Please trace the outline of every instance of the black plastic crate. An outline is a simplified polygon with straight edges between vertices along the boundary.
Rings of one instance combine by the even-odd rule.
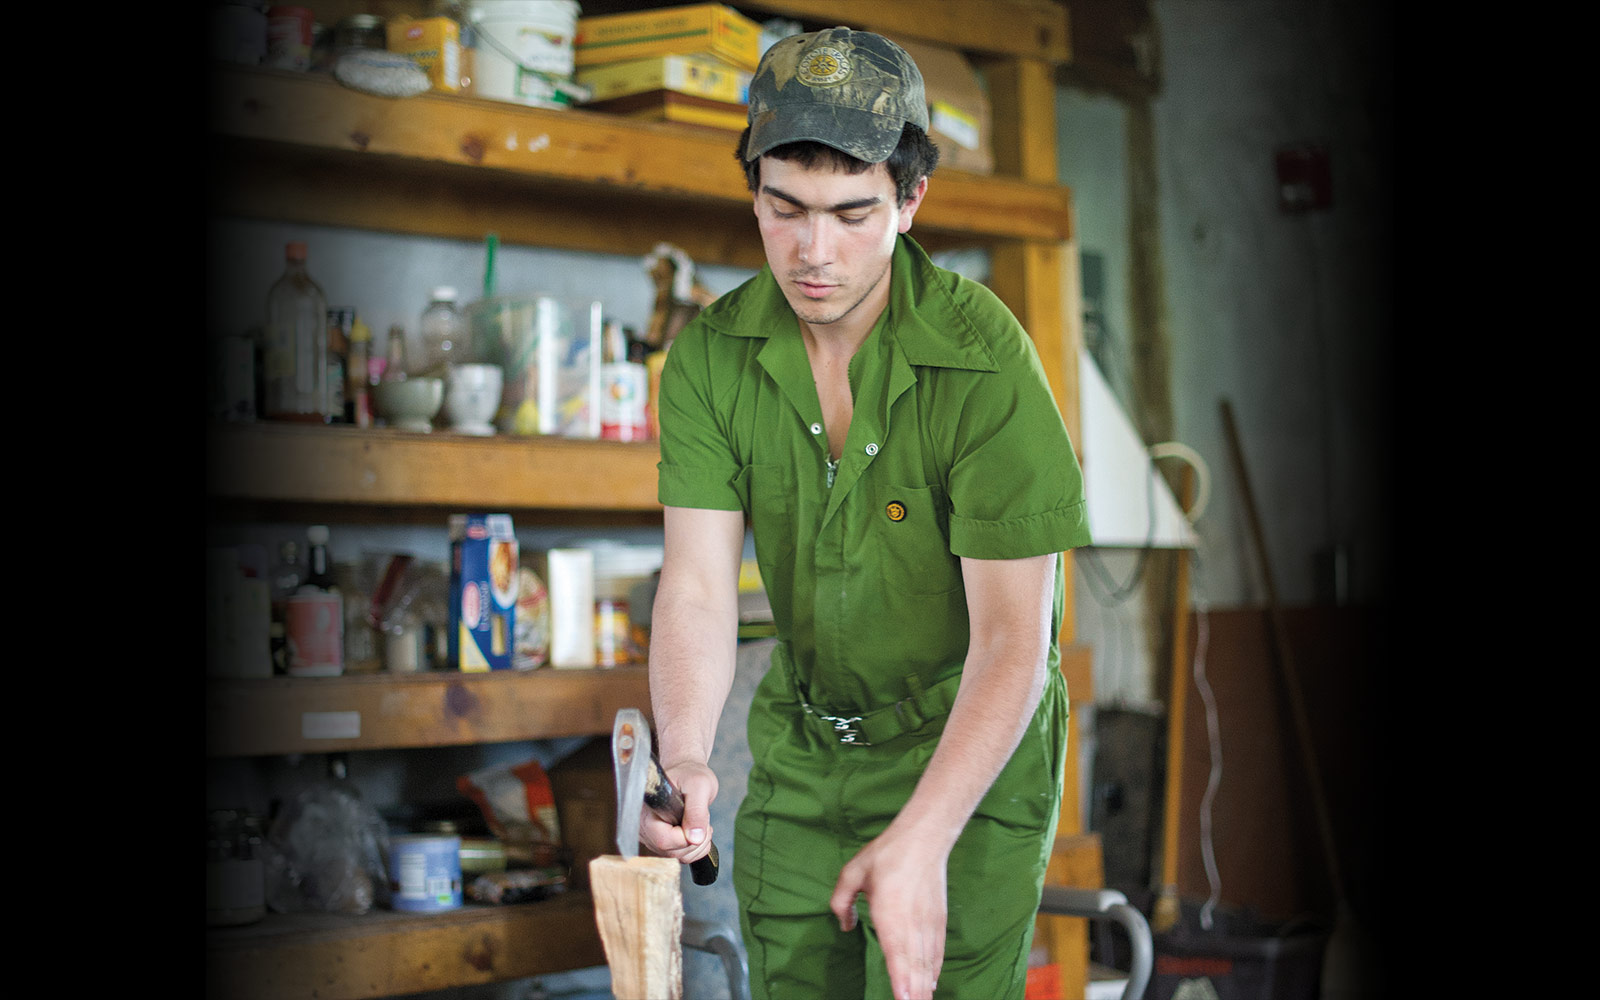
[[[1216,913],[1210,930],[1200,928],[1197,911],[1185,904],[1180,922],[1172,930],[1153,935],[1154,968],[1146,1000],[1318,1000],[1323,962],[1330,933],[1319,921],[1300,920],[1275,925],[1236,914]]]

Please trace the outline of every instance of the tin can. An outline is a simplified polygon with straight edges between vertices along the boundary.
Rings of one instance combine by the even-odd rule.
[[[463,903],[461,860],[461,839],[459,835],[406,834],[390,837],[390,873],[391,907],[397,911],[420,912],[436,912],[459,909]]]
[[[310,68],[313,37],[313,14],[309,8],[298,6],[274,5],[267,9],[267,44],[265,65],[274,68],[304,72]]]
[[[285,608],[285,631],[288,673],[293,676],[336,676],[343,673],[343,610],[341,594],[329,591],[310,591],[291,595],[287,600]]]

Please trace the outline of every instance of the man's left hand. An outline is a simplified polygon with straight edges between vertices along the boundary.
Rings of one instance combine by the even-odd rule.
[[[947,850],[912,834],[899,834],[892,828],[873,840],[843,867],[832,896],[831,907],[843,931],[853,930],[858,920],[854,905],[858,894],[865,896],[887,966],[894,1000],[931,1000],[942,964],[947,925]]]

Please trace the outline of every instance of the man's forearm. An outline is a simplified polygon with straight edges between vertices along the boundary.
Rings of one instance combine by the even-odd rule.
[[[737,631],[736,604],[730,607],[709,606],[666,592],[655,605],[652,615],[649,667],[651,700],[661,761],[669,767],[680,761],[708,762],[720,714],[731,689],[734,674]]]
[[[649,664],[651,698],[658,749],[665,768],[682,762],[707,763],[721,712],[733,682],[737,639],[737,582],[744,538],[743,517],[739,512],[666,508],[664,561],[652,613]]]
[[[938,836],[950,848],[1017,748],[1039,704],[1046,682],[1054,558],[1043,561],[1019,561],[1003,568],[993,564],[968,564],[969,592],[977,593],[972,638],[956,699],[930,763],[896,822]],[[976,576],[979,570],[1004,572],[1009,579],[1002,580]]]
[[[947,849],[953,846],[967,822],[1014,753],[1040,701],[1045,679],[1043,662],[1011,659],[984,663],[968,662],[964,670],[960,690],[936,749],[913,794],[895,821],[940,837]]]

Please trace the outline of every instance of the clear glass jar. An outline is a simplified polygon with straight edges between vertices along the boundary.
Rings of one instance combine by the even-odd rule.
[[[448,378],[450,366],[471,361],[468,348],[469,330],[466,318],[457,304],[458,292],[453,286],[439,286],[432,290],[430,301],[420,316],[420,352],[409,368],[412,374]]]

